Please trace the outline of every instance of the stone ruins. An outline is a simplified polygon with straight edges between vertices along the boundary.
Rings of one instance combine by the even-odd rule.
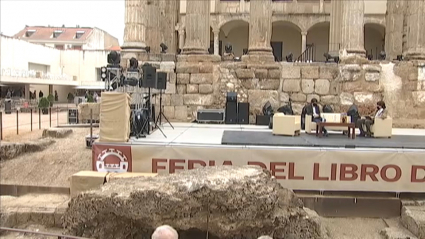
[[[148,62],[157,67],[159,71],[168,72],[168,86],[163,100],[165,114],[168,118],[183,121],[189,121],[196,118],[196,111],[201,108],[224,108],[226,92],[232,91],[237,92],[239,101],[250,102],[250,121],[254,122],[264,103],[270,101],[275,109],[292,99],[295,113],[299,114],[305,103],[314,97],[322,104],[329,104],[337,111],[344,110],[353,103],[366,107],[373,107],[378,100],[384,100],[390,110],[390,115],[396,119],[425,119],[425,26],[425,0],[411,1],[395,0],[386,2],[387,14],[380,16],[365,14],[365,0],[342,1],[332,0],[328,2],[320,0],[319,9],[296,6],[305,6],[299,1],[280,3],[270,0],[245,2],[241,0],[235,13],[226,12],[231,3],[217,0],[206,1],[162,0],[126,0],[126,15],[124,43],[122,47],[122,65],[126,67],[130,58],[135,57],[140,61],[139,65]],[[271,44],[273,22],[284,21],[296,24],[301,31],[301,54],[307,50],[307,31],[314,25],[321,22],[329,22],[329,38],[327,50],[337,52],[341,60],[341,64],[318,62],[286,62],[276,61]],[[221,53],[220,27],[233,21],[246,21],[249,26],[247,53],[238,60]],[[385,26],[385,60],[370,60],[366,58],[364,26],[368,22],[374,22]],[[163,41],[168,47],[168,53],[161,54],[159,45]],[[404,61],[396,61],[397,56],[404,56]],[[151,48],[149,54],[144,50],[147,45]]]

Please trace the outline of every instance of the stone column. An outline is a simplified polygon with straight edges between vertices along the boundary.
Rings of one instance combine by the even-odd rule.
[[[160,41],[168,46],[168,53],[177,53],[177,45],[178,37],[176,33],[176,26],[178,22],[179,16],[179,6],[180,0],[159,0],[159,24],[161,32],[160,33]]]
[[[341,22],[342,14],[342,0],[332,0],[331,4],[330,25],[329,47],[329,51],[339,51],[340,46],[341,42],[341,32],[342,26]]]
[[[272,49],[270,44],[272,31],[272,0],[265,0],[261,1],[259,0],[250,1],[250,12],[249,35],[249,42],[248,55],[268,55],[272,56]]]
[[[147,33],[145,37],[146,39],[145,41],[146,45],[150,47],[151,51],[151,53],[155,53],[156,54],[160,53],[160,46],[161,42],[160,35],[161,31],[163,31],[160,26],[160,18],[165,17],[160,15],[159,0],[155,0],[146,5],[147,10],[145,16],[143,16],[146,20],[147,29]]]
[[[302,49],[301,54],[304,53],[305,49],[306,51],[307,37],[307,32],[301,32],[302,38]]]
[[[214,29],[213,33],[214,35],[214,55],[219,55],[219,36],[220,30]]]
[[[25,84],[24,91],[26,101],[27,100],[31,99],[30,98],[30,86],[29,84]]]
[[[186,34],[185,45],[182,52],[184,54],[208,54],[208,49],[210,46],[210,1],[202,0],[190,0],[192,1],[187,1],[185,21],[186,29]]]
[[[404,0],[392,0],[387,2],[386,26],[385,45],[385,49],[387,60],[391,60],[396,59],[397,55],[402,55],[403,51],[402,46],[403,48],[403,30],[404,16],[406,12],[406,8],[407,4]]]
[[[143,51],[146,46],[146,18],[144,17],[146,13],[146,0],[125,0],[125,21],[124,38],[124,42],[121,48],[124,50]]]
[[[425,60],[425,25],[424,27],[425,21],[425,0],[412,0],[408,1],[407,16],[408,31],[407,46],[407,51],[405,54],[407,60]]]
[[[179,49],[183,50],[182,49],[184,48],[185,44],[185,31],[184,29],[180,29],[178,32],[179,36]]]
[[[179,49],[183,50],[182,49],[184,48],[185,44],[185,31],[184,29],[180,29],[178,32],[179,36]]]
[[[366,57],[366,52],[364,46],[364,0],[353,0],[345,1],[345,0],[341,2],[342,6],[342,29],[341,27],[342,34],[341,49],[345,50],[350,55],[357,55],[362,57]]]

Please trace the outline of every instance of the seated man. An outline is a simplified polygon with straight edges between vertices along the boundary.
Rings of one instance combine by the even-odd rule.
[[[362,117],[361,118],[357,120],[357,124],[360,131],[360,136],[365,137],[365,136],[370,137],[371,137],[372,133],[371,131],[371,127],[374,123],[374,119],[377,118],[386,119],[388,115],[387,116],[386,106],[384,101],[381,101],[377,102],[377,111],[374,116],[370,116]],[[366,132],[365,133],[364,128],[366,128]]]
[[[320,109],[318,105],[318,100],[316,98],[312,98],[310,106],[312,108],[308,111],[311,112],[312,112],[312,122],[316,122],[316,123],[325,121],[324,120],[320,115]],[[322,133],[326,136],[328,136],[327,130],[326,130],[324,126],[322,129]]]

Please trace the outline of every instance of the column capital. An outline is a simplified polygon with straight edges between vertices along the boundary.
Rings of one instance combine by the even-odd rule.
[[[179,35],[184,35],[185,34],[185,30],[186,29],[182,28],[178,30]]]
[[[217,29],[218,28],[213,28],[212,30],[214,35],[218,35],[220,33],[220,29],[219,28]]]
[[[303,36],[305,36],[309,33],[306,31],[302,31],[301,34]]]

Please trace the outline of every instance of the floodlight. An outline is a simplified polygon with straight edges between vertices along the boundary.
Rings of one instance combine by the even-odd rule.
[[[227,45],[226,43],[225,49],[225,53],[229,54],[232,53],[233,49],[232,45],[229,43]]]
[[[121,58],[120,54],[115,51],[111,51],[108,55],[108,57],[107,55],[108,64],[115,65],[119,65],[120,63]]]
[[[102,81],[106,81],[107,77],[107,68],[105,67],[101,67],[101,79]]]
[[[385,51],[381,51],[379,55],[380,59],[381,60],[385,60],[386,58],[386,52]]]
[[[290,53],[286,56],[286,61],[289,62],[293,62],[293,55],[294,54]]]

